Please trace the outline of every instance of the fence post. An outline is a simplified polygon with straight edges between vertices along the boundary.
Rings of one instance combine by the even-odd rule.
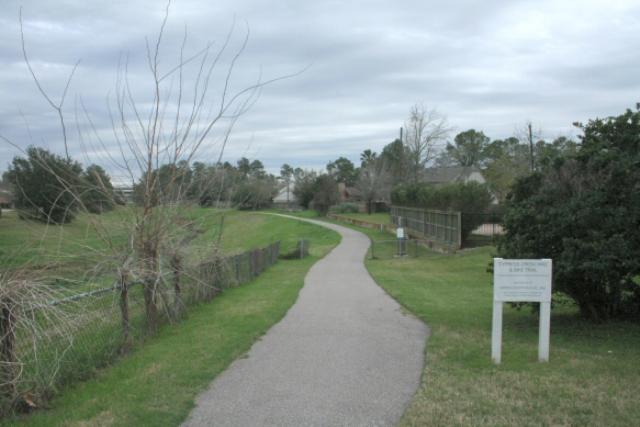
[[[179,319],[183,313],[183,305],[181,291],[181,271],[182,267],[180,254],[174,253],[172,257],[170,262],[173,272],[174,294],[174,315],[175,319]]]
[[[0,386],[1,394],[4,402],[12,402],[16,395],[15,378],[16,359],[15,350],[15,341],[16,337],[15,324],[14,304],[12,300],[7,298],[2,301],[2,305],[0,321],[0,350],[1,374],[2,376]]]
[[[131,346],[132,342],[130,334],[129,314],[128,293],[128,273],[125,271],[121,271],[119,280],[120,282],[120,306],[122,321],[122,338],[123,338],[122,342],[121,353],[123,354],[128,352]]]
[[[460,249],[462,246],[462,212],[457,212],[457,226],[458,230],[457,236],[458,240],[458,244],[456,249]]]

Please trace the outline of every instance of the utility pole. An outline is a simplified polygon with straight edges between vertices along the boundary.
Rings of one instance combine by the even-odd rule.
[[[399,138],[402,143],[403,141],[403,127],[400,127],[400,138]]]
[[[528,124],[528,137],[530,149],[530,167],[532,173],[534,170],[534,151],[533,142],[532,125],[530,121]]]

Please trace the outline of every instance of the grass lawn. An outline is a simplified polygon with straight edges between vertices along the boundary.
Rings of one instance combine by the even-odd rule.
[[[68,225],[46,225],[38,222],[20,220],[15,212],[4,212],[0,220],[0,269],[24,268],[46,268],[47,277],[56,277],[60,285],[75,293],[112,285],[117,278],[108,272],[93,270],[97,263],[119,253],[118,246],[126,244],[130,229],[125,225],[132,214],[131,208],[127,206],[102,215],[81,214]],[[218,240],[221,226],[223,231],[220,241],[223,252],[232,254],[267,245],[281,239],[281,249],[283,253],[294,248],[299,238],[311,239],[319,237],[323,232],[315,227],[299,222],[289,224],[272,217],[252,212],[226,211],[204,208],[191,207],[182,209],[182,215],[192,219],[199,234],[189,247],[190,259],[195,260],[206,255]],[[106,241],[97,232],[94,224],[105,231],[115,246],[116,250],[108,250]]]
[[[94,263],[93,258],[105,247],[105,243],[96,232],[91,223],[99,223],[109,234],[115,244],[121,244],[126,241],[127,231],[120,225],[128,213],[126,209],[118,209],[107,214],[101,215],[84,214],[77,217],[72,223],[60,226],[56,225],[47,225],[34,221],[20,220],[15,211],[4,212],[0,218],[0,267],[5,268],[15,268],[27,265],[37,267],[55,264],[63,268],[56,270],[67,274],[78,274]]]
[[[415,259],[395,259],[390,256],[366,261],[367,267],[377,283],[405,307],[428,324],[431,329],[421,387],[408,407],[400,424],[404,426],[440,425],[444,426],[495,425],[595,425],[622,426],[637,425],[640,415],[640,325],[624,322],[594,324],[578,318],[576,309],[571,307],[553,308],[552,321],[550,363],[537,363],[538,319],[527,309],[519,311],[505,305],[504,320],[502,365],[494,366],[490,359],[490,338],[492,311],[492,275],[485,270],[494,250],[490,247],[483,247],[452,255],[431,254]],[[372,230],[358,229],[378,240],[389,236]]]
[[[384,213],[375,213],[371,214],[361,213],[354,213],[336,214],[338,215],[354,219],[377,224],[390,224],[390,216],[388,212]]]
[[[244,234],[246,242],[238,236],[225,240],[228,249],[251,246],[278,239],[295,244],[297,237],[303,237],[311,241],[311,256],[303,260],[280,261],[252,282],[226,291],[210,303],[192,307],[186,320],[178,324],[161,327],[159,334],[110,367],[100,371],[93,379],[67,387],[51,403],[51,408],[17,420],[5,421],[4,425],[61,426],[90,426],[123,425],[175,426],[185,419],[194,403],[194,398],[221,372],[236,358],[247,352],[252,343],[283,317],[296,299],[309,267],[339,242],[339,235],[324,228],[287,219],[248,213],[232,213],[225,220],[226,230]]]

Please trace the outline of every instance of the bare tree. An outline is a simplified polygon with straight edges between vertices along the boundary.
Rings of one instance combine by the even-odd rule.
[[[428,109],[420,104],[416,104],[411,109],[409,117],[405,124],[406,130],[406,135],[403,141],[409,153],[410,161],[411,175],[414,183],[419,182],[422,172],[428,163],[434,159],[437,153],[437,146],[446,140],[451,129],[447,124],[446,118],[434,109]]]
[[[527,119],[523,126],[516,128],[515,132],[515,136],[520,142],[529,146],[529,167],[531,172],[535,171],[536,166],[535,153],[534,147],[537,141],[542,140],[543,131],[540,126],[534,128],[533,122]]]
[[[216,159],[219,165],[236,122],[255,104],[264,86],[300,73],[265,80],[259,72],[253,81],[238,88],[234,81],[239,59],[245,51],[249,38],[248,27],[234,49],[236,31],[234,23],[217,49],[210,43],[190,56],[186,54],[188,35],[186,27],[179,52],[166,55],[163,49],[170,6],[168,1],[158,34],[146,43],[147,85],[131,84],[128,59],[124,56],[118,65],[115,89],[107,104],[112,136],[107,139],[79,96],[74,115],[78,141],[72,139],[68,130],[71,126],[63,108],[74,74],[83,70],[76,64],[70,73],[59,101],[55,102],[42,85],[29,59],[21,12],[20,23],[23,56],[32,79],[47,103],[58,114],[65,154],[68,160],[75,149],[90,153],[101,152],[106,169],[125,177],[138,192],[138,205],[122,208],[121,222],[104,221],[101,215],[87,215],[87,220],[101,243],[80,248],[82,256],[93,261],[82,278],[66,279],[81,282],[104,282],[105,277],[111,277],[120,291],[124,342],[129,343],[128,292],[130,284],[142,283],[148,333],[157,329],[163,310],[169,318],[182,310],[180,293],[185,282],[213,289],[216,283],[204,280],[186,267],[196,265],[203,257],[218,263],[223,257],[217,246],[222,235],[222,224],[217,240],[208,243],[204,254],[193,246],[193,240],[203,231],[198,219],[188,213],[188,201],[209,188],[194,188],[190,166],[202,152]],[[37,307],[41,316],[57,312],[45,310],[55,298],[35,285],[52,280],[50,269],[33,272],[28,280],[3,279],[8,273],[0,270],[0,311],[10,314],[8,324],[0,324],[4,358],[11,358],[11,337],[15,335],[13,325],[23,325],[22,329],[35,328],[24,314]],[[89,213],[82,195],[88,191],[97,191],[106,199],[114,201],[118,197],[110,186],[99,179],[75,181],[60,174],[43,158],[40,164],[59,185],[61,194],[71,195],[73,202],[66,208]],[[1,384],[15,384],[21,371],[10,365],[2,374]],[[1,134],[1,140],[23,153],[25,148]],[[15,296],[12,289],[22,290],[27,296]],[[113,235],[125,235],[125,240],[117,240]],[[69,332],[65,322],[59,322],[60,327]],[[78,319],[83,316],[76,310],[74,314]],[[5,394],[14,394],[13,386]],[[224,178],[224,167],[218,169]]]
[[[374,203],[378,201],[389,202],[392,183],[392,176],[386,164],[384,158],[376,158],[369,161],[360,168],[358,179],[356,183],[356,187],[361,193],[362,197],[366,204],[367,213],[371,214]]]

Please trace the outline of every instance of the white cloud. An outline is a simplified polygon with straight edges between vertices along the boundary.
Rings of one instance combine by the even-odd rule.
[[[246,21],[251,29],[250,43],[239,63],[232,83],[238,88],[255,81],[260,71],[266,79],[311,67],[300,76],[268,86],[252,110],[238,123],[226,156],[230,160],[243,155],[262,158],[269,169],[284,163],[318,168],[340,155],[356,160],[364,148],[379,150],[396,136],[413,102],[423,102],[442,111],[457,130],[480,129],[495,139],[508,136],[525,120],[534,120],[551,136],[574,133],[571,122],[620,113],[640,99],[639,65],[640,4],[636,1],[486,1],[481,6],[475,1],[437,2],[412,1],[300,2],[294,0],[214,2],[203,0],[178,0],[172,3],[162,65],[175,61],[186,23],[189,33],[189,52],[193,53],[208,41],[222,42],[235,15],[240,37]],[[118,60],[128,53],[131,86],[142,104],[150,99],[143,38],[156,36],[164,8],[155,1],[80,2],[71,0],[44,3],[33,0],[22,2],[27,43],[35,70],[54,99],[60,94],[66,75],[77,59],[82,59],[65,110],[73,122],[74,106],[82,99],[105,140],[111,135],[105,96],[113,94]],[[0,29],[0,132],[23,146],[34,143],[62,152],[56,118],[34,87],[21,60],[17,1],[4,2]],[[0,144],[0,170],[17,153],[15,149]],[[75,154],[83,161],[83,151],[74,134]],[[215,149],[203,153],[209,157]]]

